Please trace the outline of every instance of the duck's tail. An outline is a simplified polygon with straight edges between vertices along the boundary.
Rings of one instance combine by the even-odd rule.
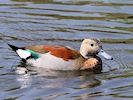
[[[18,56],[22,59],[26,59],[25,60],[31,57],[32,56],[30,52],[26,50],[24,49],[26,48],[21,47],[13,46],[15,45],[8,44],[9,47],[13,49],[12,50],[16,52]]]
[[[17,52],[18,49],[22,49],[22,48],[14,46],[15,45],[8,44],[9,47],[12,48],[13,51]]]

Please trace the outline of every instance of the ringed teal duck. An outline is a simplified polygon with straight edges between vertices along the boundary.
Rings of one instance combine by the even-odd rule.
[[[100,41],[101,40],[93,39],[84,39],[82,43],[81,44],[80,51],[75,50],[69,47],[62,46],[58,46],[42,45],[31,46],[23,47],[17,47],[10,44],[8,44],[17,54],[22,60],[23,61],[27,63],[27,64],[31,64],[31,65],[36,67],[40,67],[53,70],[89,70],[102,70],[102,61],[100,57],[98,57],[98,55],[102,55],[103,56],[107,59],[108,59],[112,60],[113,58],[102,49],[102,45]]]

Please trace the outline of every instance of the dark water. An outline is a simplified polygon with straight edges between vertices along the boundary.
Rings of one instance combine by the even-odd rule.
[[[0,65],[0,100],[47,100],[51,99],[58,100],[99,100],[128,100],[133,99],[133,0],[0,0]],[[7,45],[9,43],[19,46],[33,45],[38,44],[52,44],[67,45],[79,50],[81,40],[88,37],[99,38],[102,40],[105,50],[112,55],[115,59],[115,61],[104,61],[103,73],[99,74],[94,74],[83,72],[46,72],[45,71],[33,72],[32,71],[27,74],[22,75],[18,75],[11,71],[12,67],[19,65],[19,59],[15,53],[11,51]],[[116,68],[118,69],[112,71],[112,69]],[[108,64],[111,67],[107,67]]]

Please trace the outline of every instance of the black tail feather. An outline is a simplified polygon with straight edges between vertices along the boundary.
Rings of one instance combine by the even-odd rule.
[[[7,45],[12,48],[12,50],[16,52],[18,49],[22,49],[24,48],[17,47],[13,45],[9,44]]]

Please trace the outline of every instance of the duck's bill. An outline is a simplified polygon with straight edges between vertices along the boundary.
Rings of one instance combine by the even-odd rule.
[[[101,49],[99,53],[97,54],[102,56],[106,59],[109,60],[113,60],[113,57],[111,56],[103,50]]]

